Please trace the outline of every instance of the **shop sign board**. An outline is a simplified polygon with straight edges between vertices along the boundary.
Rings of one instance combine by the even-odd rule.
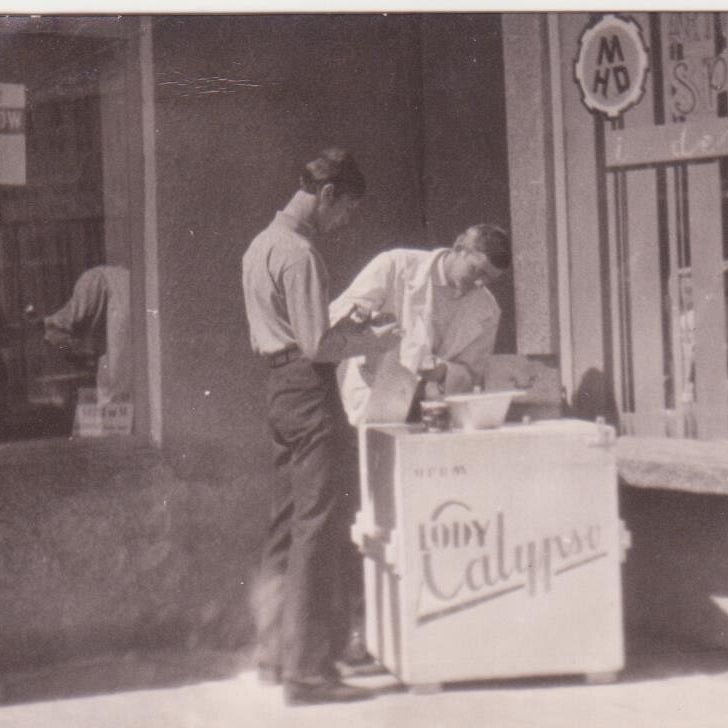
[[[26,97],[25,86],[21,84],[0,83],[0,184],[7,185],[24,185],[26,181],[26,146],[25,123],[25,105]]]
[[[728,115],[728,58],[723,40],[726,30],[726,18],[724,13],[720,14],[701,12],[674,12],[660,14],[663,43],[663,69],[666,118],[668,123],[694,121]]]
[[[603,114],[613,120],[640,101],[644,93],[646,76],[649,68],[649,58],[640,26],[633,19],[607,13],[594,24],[585,29],[579,40],[579,52],[573,68],[583,102],[590,111]]]
[[[654,164],[672,164],[702,159],[709,159],[728,156],[728,118],[714,118],[661,126],[646,125],[617,130],[607,130],[605,137],[605,161],[607,168],[618,168],[644,166]]]

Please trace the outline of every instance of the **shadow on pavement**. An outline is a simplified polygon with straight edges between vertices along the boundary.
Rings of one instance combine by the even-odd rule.
[[[628,651],[625,670],[620,677],[620,682],[635,682],[683,677],[691,675],[702,675],[728,673],[728,650],[696,643],[691,641],[645,634],[631,636],[628,640]]]
[[[230,678],[249,668],[251,663],[249,654],[238,652],[200,652],[158,651],[150,652],[134,651],[123,654],[70,661],[28,671],[0,674],[0,706],[23,703],[141,690],[150,690],[177,687]]]
[[[250,654],[246,652],[192,652],[166,651],[146,652],[137,651],[124,654],[63,663],[25,672],[0,674],[0,706],[7,705],[142,690],[170,688],[228,679],[253,668]],[[622,684],[689,676],[728,673],[728,651],[649,635],[632,635],[627,641],[628,648],[625,669],[618,674],[617,682]],[[583,686],[584,675],[517,678],[446,683],[441,688],[446,691],[548,689]],[[409,692],[409,687],[400,683],[392,675],[386,674],[351,680],[355,683],[367,686],[380,695]]]

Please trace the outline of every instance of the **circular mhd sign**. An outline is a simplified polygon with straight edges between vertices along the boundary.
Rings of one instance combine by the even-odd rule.
[[[640,27],[633,19],[611,14],[607,14],[585,30],[580,37],[578,55],[574,67],[576,79],[579,85],[583,101],[589,110],[603,113],[610,118],[617,118],[626,110],[639,102],[644,93],[646,76],[649,66],[649,58]]]

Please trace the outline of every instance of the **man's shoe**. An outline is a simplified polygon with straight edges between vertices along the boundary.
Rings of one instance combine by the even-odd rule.
[[[257,670],[258,680],[261,684],[269,686],[277,686],[283,684],[283,672],[281,666],[258,665]],[[331,682],[340,682],[343,675],[338,666],[332,664],[324,673],[324,680]],[[348,676],[352,676],[351,672]]]
[[[282,672],[281,668],[277,666],[259,665],[257,669],[258,677],[259,682],[264,685],[273,686],[282,684]]]
[[[375,695],[371,690],[350,685],[337,680],[326,680],[321,682],[312,683],[289,681],[284,684],[284,696],[286,704],[290,706],[298,706],[331,703],[345,703],[371,699]]]
[[[341,660],[336,663],[337,669],[342,678],[363,677],[387,674],[387,670],[370,655],[367,652],[364,657],[356,660],[349,660],[345,659]]]

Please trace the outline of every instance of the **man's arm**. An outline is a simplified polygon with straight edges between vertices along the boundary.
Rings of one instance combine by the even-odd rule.
[[[379,311],[385,303],[388,293],[394,285],[394,261],[390,252],[385,252],[378,255],[373,259],[360,271],[346,290],[331,303],[329,310],[331,325],[335,324],[340,320],[350,315],[351,311],[356,307],[364,314]]]
[[[322,340],[318,357],[319,361],[337,361],[367,353],[385,351],[400,342],[400,331],[398,323],[392,314],[380,312],[394,283],[394,261],[388,251],[377,256],[364,267],[350,285],[329,307],[329,314],[331,327]]]
[[[353,302],[335,325],[330,327],[327,300],[327,288],[317,260],[312,256],[298,260],[290,265],[283,271],[283,280],[289,319],[298,345],[305,357],[322,362],[337,362],[356,353],[361,343],[360,337],[375,338],[380,346],[391,346],[394,324],[379,317],[358,319]]]
[[[471,391],[474,386],[483,386],[488,359],[493,352],[500,316],[500,311],[495,311],[483,324],[482,332],[464,349],[451,359],[447,360],[434,356],[427,369],[419,373],[428,383],[428,395],[435,386],[440,393],[451,394]]]
[[[283,272],[282,279],[289,319],[298,345],[305,358],[315,359],[322,338],[328,328],[328,293],[322,272],[314,256],[306,256],[287,266]]]

